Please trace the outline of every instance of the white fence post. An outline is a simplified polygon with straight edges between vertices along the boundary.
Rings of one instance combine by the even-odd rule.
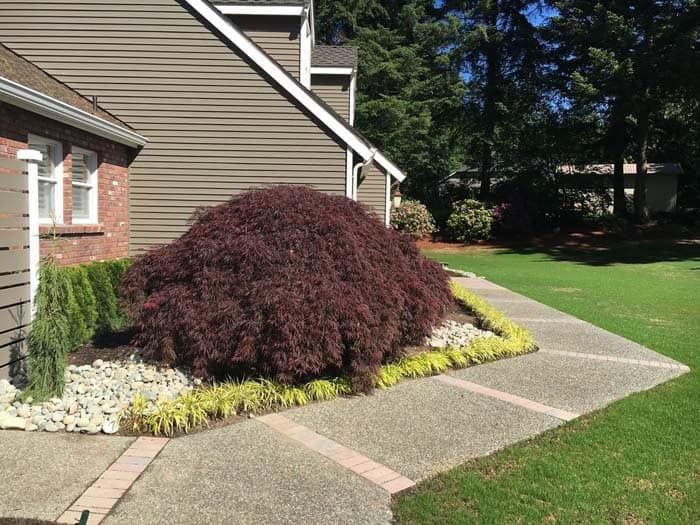
[[[42,160],[42,154],[37,150],[18,150],[17,155],[18,160],[27,161],[29,213],[29,245],[30,249],[29,256],[30,282],[30,304],[31,318],[33,319],[35,315],[35,296],[37,291],[39,280],[39,263],[40,259],[39,228],[38,189],[38,167],[37,163]]]

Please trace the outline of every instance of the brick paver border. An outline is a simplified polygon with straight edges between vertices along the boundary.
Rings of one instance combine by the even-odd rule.
[[[80,519],[83,510],[90,511],[88,525],[99,524],[113,508],[119,500],[168,442],[168,438],[144,437],[138,437],[127,449],[91,486],[87,488],[75,502],[57,519],[57,523],[67,523],[76,524]]]
[[[373,460],[318,433],[305,426],[296,423],[281,414],[271,414],[255,418],[278,432],[300,443],[310,449],[328,458],[345,468],[379,486],[391,494],[395,494],[415,485],[414,481]]]
[[[450,385],[454,386],[482,395],[503,401],[536,412],[565,421],[570,421],[580,416],[579,414],[556,408],[522,397],[457,378],[453,376],[444,375],[434,376],[434,379]]]
[[[688,366],[680,364],[670,363],[660,361],[635,359],[629,358],[618,357],[607,355],[567,351],[554,350],[546,349],[540,349],[539,352],[543,353],[582,358],[601,361],[622,363],[642,366],[680,370],[687,372],[690,370]]]

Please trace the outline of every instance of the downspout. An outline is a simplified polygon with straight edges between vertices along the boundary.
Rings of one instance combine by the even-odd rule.
[[[360,162],[354,166],[353,171],[352,183],[353,185],[353,200],[357,201],[357,192],[359,181],[358,174],[364,177],[369,166],[373,162],[377,152],[377,148],[373,148],[370,150],[371,156],[365,161]]]

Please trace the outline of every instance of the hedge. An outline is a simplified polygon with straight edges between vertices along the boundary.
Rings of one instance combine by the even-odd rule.
[[[126,315],[118,305],[119,288],[121,278],[131,264],[130,258],[112,260],[88,263],[73,267],[61,267],[57,269],[60,275],[68,280],[69,284],[67,303],[67,317],[70,328],[70,347],[71,351],[88,342],[97,336],[106,336],[124,329],[126,325]]]
[[[185,433],[194,428],[206,426],[211,419],[224,418],[240,413],[249,413],[305,405],[311,402],[328,400],[352,393],[351,382],[346,378],[315,380],[298,386],[288,385],[265,379],[239,381],[198,388],[175,400],[157,403],[150,408],[144,399],[137,395],[132,406],[120,414],[120,421],[129,431],[171,436],[176,432]],[[466,347],[456,348],[444,348],[403,357],[396,362],[383,365],[374,377],[374,387],[382,389],[392,386],[403,380],[440,374],[451,368],[456,369],[532,352],[537,350],[533,337],[527,330],[511,321],[501,312],[473,293],[466,290],[453,281],[451,287],[454,297],[476,316],[481,326],[492,331],[500,337],[481,337],[474,340]]]

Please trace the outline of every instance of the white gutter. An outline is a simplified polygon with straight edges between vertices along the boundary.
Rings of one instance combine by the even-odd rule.
[[[54,98],[3,77],[0,77],[0,100],[10,104],[91,133],[131,147],[144,146],[147,142],[146,138],[132,131],[122,127]]]

